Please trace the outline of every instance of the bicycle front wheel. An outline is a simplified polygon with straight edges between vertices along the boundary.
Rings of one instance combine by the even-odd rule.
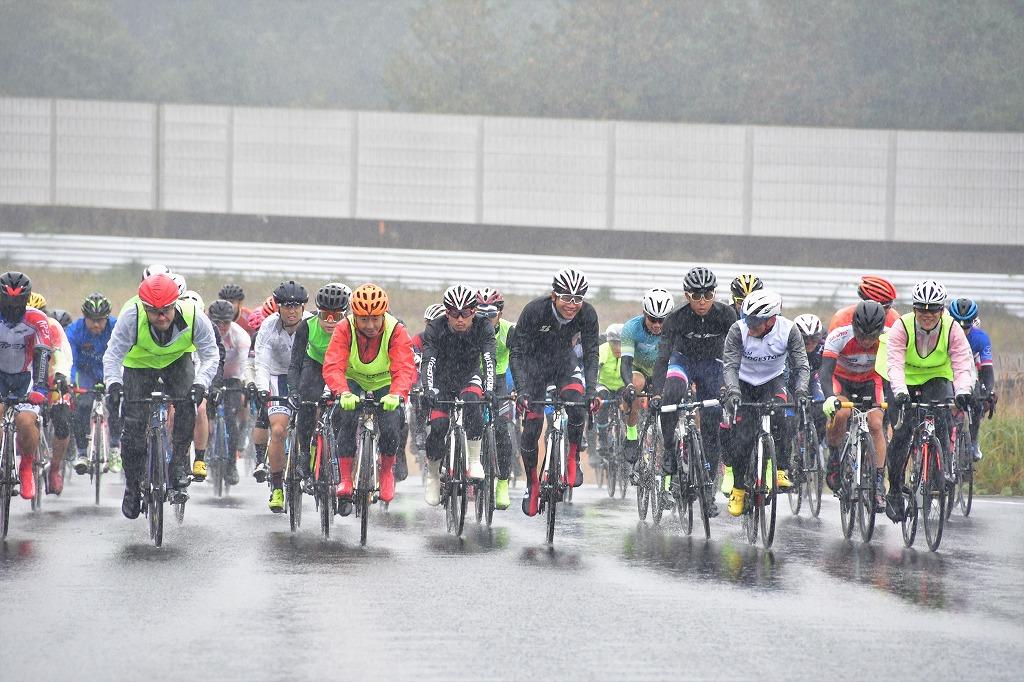
[[[861,461],[860,465],[861,477],[861,484],[858,490],[857,521],[863,543],[869,543],[872,539],[877,511],[875,506],[877,489],[877,477],[875,473],[875,450],[870,437],[865,434],[861,434]]]
[[[706,540],[710,538],[710,517],[707,502],[712,496],[712,484],[709,478],[709,472],[705,461],[699,434],[691,434],[689,438],[690,464],[690,478],[698,505]],[[692,518],[692,500],[689,505]]]
[[[841,528],[844,539],[850,539],[854,528],[859,498],[856,492],[857,478],[854,466],[857,453],[850,452],[849,448],[844,448],[840,461],[839,505]]]
[[[918,522],[918,490],[920,485],[921,453],[920,448],[915,446],[910,450],[904,474],[904,485],[900,492],[903,497],[904,505],[904,516],[901,524],[904,543],[907,548],[912,547],[916,537]]]
[[[14,435],[5,431],[3,435],[2,449],[0,449],[0,538],[6,538],[9,529],[10,507],[15,475],[14,468]]]
[[[931,551],[936,551],[940,544],[944,526],[947,497],[945,490],[945,482],[940,461],[941,455],[938,439],[933,436],[925,444],[923,448],[924,460],[924,469],[921,482],[922,498],[922,517],[927,543]]]
[[[484,502],[485,520],[488,527],[492,524],[495,507],[495,484],[497,469],[497,455],[495,434],[493,425],[489,425],[484,432],[482,447],[484,454],[484,461],[487,467],[484,483]]]
[[[824,460],[822,451],[823,447],[819,440],[815,428],[810,428],[809,433],[808,446],[810,459],[809,470],[805,478],[806,494],[809,510],[814,518],[818,518],[820,511],[824,482],[823,464]]]
[[[762,542],[764,549],[769,549],[773,544],[775,532],[777,509],[777,488],[776,484],[777,472],[774,443],[773,439],[769,436],[764,436],[764,454],[763,467],[761,479],[764,485],[763,493],[759,497],[761,511],[759,515]]]
[[[805,473],[807,468],[805,460],[807,444],[805,431],[798,429],[794,435],[791,445],[791,464],[790,471],[794,478],[793,484],[786,492],[792,515],[799,515],[803,501]]]
[[[971,511],[973,499],[973,476],[974,470],[973,447],[968,433],[961,431],[958,435],[956,443],[956,475],[957,497],[962,515],[968,517]]]
[[[101,421],[94,419],[92,423],[92,436],[90,440],[90,455],[89,459],[92,469],[91,473],[94,486],[94,504],[100,505],[101,485],[101,481],[103,470],[103,464],[106,459],[108,450],[106,446],[106,440],[108,436],[105,424]]]
[[[166,468],[161,440],[155,436],[151,439],[149,455],[149,485],[146,491],[147,500],[146,500],[150,534],[155,546],[161,547],[163,538],[164,504],[166,495],[165,482],[165,476]]]

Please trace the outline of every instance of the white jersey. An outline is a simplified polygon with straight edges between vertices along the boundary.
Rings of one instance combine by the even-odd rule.
[[[279,313],[275,313],[264,319],[255,341],[255,357],[256,385],[259,390],[271,391],[271,385],[270,380],[272,376],[288,375],[291,358],[291,351],[294,339],[294,332],[288,333],[283,327]],[[313,315],[305,311],[301,320],[307,319]]]
[[[762,338],[751,337],[745,319],[738,322],[742,333],[743,347],[743,355],[739,369],[739,379],[753,386],[761,386],[784,373],[788,354],[788,342],[793,322],[781,315],[776,318],[773,328]]]
[[[223,368],[223,378],[243,380],[243,378],[251,344],[251,339],[241,326],[236,323],[232,322],[229,328],[228,333],[222,336],[222,342],[225,348],[225,358]]]

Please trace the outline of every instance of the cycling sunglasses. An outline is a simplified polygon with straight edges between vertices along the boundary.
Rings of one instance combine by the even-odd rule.
[[[556,296],[560,301],[564,303],[577,304],[577,305],[583,303],[584,297],[580,295],[560,294]]]
[[[279,306],[281,308],[301,308],[305,305],[300,302],[296,302],[292,302],[280,303]]]
[[[452,309],[446,309],[446,314],[449,318],[456,319],[460,318],[464,319],[473,318],[476,314],[476,310],[471,308],[458,310]]]
[[[913,307],[915,311],[917,311],[933,313],[942,311],[944,307],[942,304],[930,304],[924,305],[918,304],[914,304]]]
[[[172,304],[159,308],[144,304],[144,308],[147,313],[165,317],[173,315],[175,310],[175,304]]]
[[[666,318],[662,317],[655,317],[645,314],[645,319],[652,324],[663,324]]]
[[[318,318],[325,322],[339,322],[343,319],[345,315],[344,311],[338,310],[318,310]]]
[[[713,301],[715,298],[715,290],[711,289],[712,290],[689,291],[685,294],[692,300],[702,300]]]

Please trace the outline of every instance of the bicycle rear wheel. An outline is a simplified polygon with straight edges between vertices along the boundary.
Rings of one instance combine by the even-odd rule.
[[[940,462],[941,452],[937,438],[932,437],[924,444],[924,470],[921,483],[922,497],[922,517],[927,543],[931,551],[936,551],[940,544],[944,526],[947,497],[945,490],[945,482]]]
[[[489,425],[484,432],[482,446],[484,454],[484,461],[487,467],[484,483],[484,500],[485,522],[489,528],[492,524],[495,507],[495,484],[497,469],[497,455],[495,434],[493,425]]]
[[[101,480],[103,469],[103,464],[106,459],[108,450],[106,447],[107,431],[103,422],[94,419],[92,423],[92,437],[90,440],[90,461],[92,468],[92,476],[94,487],[94,504],[100,505],[101,485]]]
[[[787,496],[792,515],[799,515],[803,500],[805,485],[805,480],[807,449],[806,434],[803,430],[798,429],[794,435],[791,446],[791,456],[792,462],[790,471],[796,479],[787,491]]]
[[[957,497],[962,515],[968,517],[972,508],[973,498],[973,477],[974,471],[973,448],[969,434],[962,431],[958,434],[956,445],[956,471]]]
[[[3,435],[2,449],[0,449],[0,539],[6,538],[9,528],[11,498],[13,493],[14,479],[14,437],[5,431]]]
[[[757,500],[761,493],[758,477],[760,468],[758,464],[758,441],[756,441],[749,456],[749,460],[744,482],[735,481],[734,485],[738,487],[742,484],[746,490],[744,506],[743,525],[749,544],[756,544],[758,537],[758,532],[760,520],[760,516],[763,512],[763,500],[759,506]]]
[[[325,539],[329,540],[334,513],[330,498],[335,498],[335,488],[331,483],[333,467],[333,454],[325,444],[325,440],[321,434],[315,434],[314,439],[314,458],[315,466],[314,470],[317,474],[317,480],[315,488],[316,496],[315,498],[319,513],[321,532]]]
[[[762,543],[765,549],[771,548],[774,540],[777,511],[777,488],[776,484],[777,472],[774,443],[773,439],[769,436],[764,436],[764,467],[762,475],[762,480],[764,484],[764,491],[761,497],[762,510],[760,516],[760,524]]]
[[[696,496],[706,539],[710,539],[710,517],[706,502],[712,497],[712,484],[709,478],[709,471],[704,456],[700,436],[692,433],[688,438],[690,442],[688,447],[690,454],[690,479],[693,483],[694,495]]]
[[[807,494],[808,508],[814,518],[818,518],[820,511],[824,482],[822,445],[818,438],[816,430],[812,428],[810,432],[811,435],[809,449],[811,460],[810,468],[805,479]]]
[[[163,537],[164,505],[166,493],[165,484],[166,466],[164,462],[164,455],[161,440],[154,436],[151,440],[149,455],[149,485],[146,491],[147,514],[151,539],[157,547],[161,547]]]
[[[845,447],[840,457],[839,507],[842,535],[847,540],[851,538],[855,522],[859,497],[856,493],[856,473],[854,469],[854,460],[857,453],[851,453],[849,448]]]
[[[907,548],[912,547],[916,537],[918,522],[918,491],[920,484],[921,458],[920,448],[914,445],[909,452],[909,460],[905,468],[904,483],[901,493],[904,503],[904,516],[901,524],[904,543]]]
[[[862,474],[862,483],[858,491],[857,521],[863,543],[867,543],[871,541],[875,527],[876,511],[875,505],[877,489],[877,477],[875,473],[875,451],[870,436],[861,433],[861,457],[860,470]],[[863,481],[866,475],[867,481]]]

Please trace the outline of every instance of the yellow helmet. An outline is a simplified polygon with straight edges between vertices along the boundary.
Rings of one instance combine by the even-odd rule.
[[[29,297],[27,303],[28,307],[39,309],[44,309],[47,303],[45,297],[37,292],[32,292]]]
[[[751,293],[764,287],[763,283],[759,277],[753,274],[742,274],[733,280],[730,287],[733,298],[736,303],[740,303]]]

